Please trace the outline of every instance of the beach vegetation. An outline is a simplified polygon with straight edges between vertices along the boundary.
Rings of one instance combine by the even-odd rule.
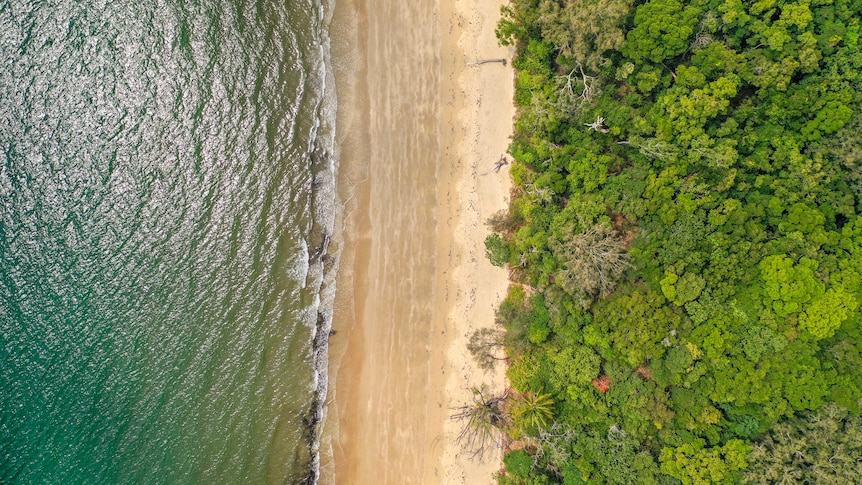
[[[485,240],[486,256],[494,266],[502,267],[508,262],[510,255],[508,244],[509,243],[497,233],[491,233]]]
[[[511,414],[518,427],[535,432],[540,429],[545,428],[553,421],[553,412],[554,400],[550,394],[544,393],[541,390],[537,392],[527,392],[517,396],[510,405],[512,409]]]
[[[461,423],[461,429],[456,439],[456,443],[470,453],[472,457],[481,459],[490,447],[502,445],[502,432],[510,425],[510,416],[506,408],[508,400],[508,392],[497,394],[492,392],[484,386],[471,388],[472,401],[454,409],[449,418]]]
[[[506,360],[506,355],[503,347],[504,343],[505,334],[503,330],[497,327],[484,327],[473,332],[468,340],[467,349],[482,369],[487,370],[493,369],[497,362]]]
[[[486,248],[492,263],[507,266],[513,285],[497,311],[494,358],[506,357],[511,391],[504,430],[511,444],[500,483],[858,483],[862,382],[862,110],[862,51],[859,44],[862,3],[851,0],[802,1],[676,0],[617,1],[513,0],[504,10],[497,36],[516,47],[515,102],[518,110],[510,149],[513,196],[508,212],[493,216]]]

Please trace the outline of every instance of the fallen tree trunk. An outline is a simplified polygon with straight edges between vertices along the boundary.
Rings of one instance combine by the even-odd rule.
[[[469,66],[476,66],[488,63],[496,63],[498,62],[505,66],[507,65],[507,61],[504,57],[500,59],[486,59],[474,62],[468,63]]]

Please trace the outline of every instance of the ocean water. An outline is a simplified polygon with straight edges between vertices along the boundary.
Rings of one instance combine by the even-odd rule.
[[[325,365],[333,260],[327,248],[333,228],[336,161],[332,123],[334,108],[331,77],[327,70],[329,6],[317,0],[0,0],[0,363],[0,484],[219,484],[310,483],[316,481],[315,428],[326,386]]]

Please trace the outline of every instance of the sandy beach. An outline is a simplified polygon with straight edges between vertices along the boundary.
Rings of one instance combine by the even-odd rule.
[[[514,113],[511,64],[492,63],[470,66],[481,59],[511,59],[512,50],[497,45],[494,30],[502,3],[498,0],[418,2],[390,0],[338,0],[333,25],[333,56],[339,99],[338,130],[341,149],[340,189],[344,234],[333,327],[328,408],[321,445],[321,483],[356,484],[493,483],[493,474],[501,467],[498,449],[477,460],[454,443],[460,425],[448,419],[452,408],[470,401],[470,386],[506,387],[502,367],[487,373],[478,368],[466,349],[467,338],[475,329],[493,325],[494,310],[506,293],[506,271],[492,266],[484,257],[485,219],[507,206],[510,183],[506,168],[496,173],[493,167],[508,147]]]

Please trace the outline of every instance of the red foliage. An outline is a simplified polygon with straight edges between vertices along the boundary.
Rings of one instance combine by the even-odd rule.
[[[610,388],[611,381],[610,376],[604,375],[597,378],[592,381],[592,385],[598,390],[603,393],[607,392]]]

